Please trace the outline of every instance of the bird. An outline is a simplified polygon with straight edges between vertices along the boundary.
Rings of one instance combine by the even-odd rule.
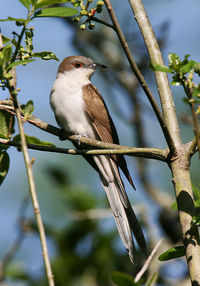
[[[119,144],[119,138],[114,124],[104,100],[97,88],[90,81],[91,77],[97,69],[103,69],[107,68],[105,65],[94,62],[91,58],[80,56],[69,56],[62,61],[58,69],[57,76],[53,84],[50,96],[50,104],[55,116],[56,121],[61,128],[61,134],[64,132],[77,135],[77,138],[81,136],[110,143]],[[125,189],[119,170],[120,168],[131,185],[135,189],[134,184],[129,172],[124,156],[120,155],[82,155],[87,161],[98,173],[103,187],[106,193],[117,227],[121,239],[128,253],[130,259],[133,264],[136,264],[135,256],[136,250],[132,233],[134,235],[138,245],[144,254],[147,255],[147,250],[145,238],[127,195]],[[80,138],[78,142],[73,142],[76,148],[81,149]]]

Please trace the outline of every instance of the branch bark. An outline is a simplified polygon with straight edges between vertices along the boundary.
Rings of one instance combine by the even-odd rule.
[[[187,145],[182,143],[180,135],[180,131],[176,114],[175,107],[167,76],[165,72],[155,72],[155,76],[159,93],[165,122],[173,142],[173,144],[169,146],[171,153],[171,159],[169,162],[169,166],[171,170],[172,174],[176,197],[178,205],[179,218],[182,230],[183,241],[186,251],[187,262],[192,285],[200,285],[200,274],[199,270],[200,260],[200,244],[198,230],[196,227],[191,227],[192,217],[195,212],[189,166],[190,165],[191,147],[191,143],[189,150]],[[162,54],[161,53],[155,36],[141,0],[129,0],[132,9],[136,20],[143,36],[152,63],[163,64]]]

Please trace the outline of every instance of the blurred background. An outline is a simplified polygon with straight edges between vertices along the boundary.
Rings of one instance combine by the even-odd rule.
[[[145,261],[138,252],[138,266],[132,266],[119,238],[112,215],[109,211],[106,197],[96,174],[81,157],[34,151],[30,151],[30,156],[35,158],[34,173],[41,211],[46,227],[49,249],[56,281],[56,285],[112,285],[111,274],[114,269],[135,275]],[[108,66],[106,71],[96,72],[92,79],[104,98],[117,128],[121,144],[140,147],[148,146],[166,148],[162,133],[144,93],[133,76],[115,33],[109,28],[97,23],[94,30],[81,31],[78,24],[74,24],[68,19],[43,18],[34,20],[31,24],[34,28],[35,37],[33,42],[35,51],[53,51],[61,62],[65,56],[76,55],[89,56],[95,60]],[[0,195],[0,261],[4,262],[8,258],[6,266],[6,279],[2,285],[46,285],[39,238],[35,230],[34,216],[28,194],[28,189],[22,153],[11,147],[8,151],[11,159],[9,172],[1,188]],[[162,162],[127,157],[128,167],[134,179],[137,191],[133,191],[124,178],[126,190],[144,229],[150,250],[162,236],[166,239],[159,253],[180,242],[180,235],[176,212],[171,209],[174,199],[174,194],[169,168]],[[181,59],[188,53],[192,59],[199,62],[199,39],[200,27],[199,22],[200,6],[199,1],[175,0],[162,1],[156,0],[145,0],[143,2],[160,45],[166,65],[168,52],[177,53]],[[49,94],[57,72],[59,62],[37,60],[25,67],[17,67],[17,85],[21,90],[19,97],[20,103],[26,103],[31,98],[34,102],[34,115],[52,125],[56,125],[53,113],[49,104]],[[146,80],[159,103],[154,77],[148,67],[149,59],[141,36],[127,1],[113,1],[113,5],[132,52]],[[150,273],[159,272],[157,285],[187,285],[187,270],[184,259],[179,259],[165,263],[158,262],[157,258],[149,270]],[[187,142],[193,138],[188,107],[182,102],[183,90],[178,87],[172,87],[182,134],[183,141]],[[1,1],[0,20],[9,17],[26,17],[26,10],[18,0]],[[57,146],[72,147],[71,143],[67,141],[62,142],[56,137],[42,131],[26,123],[25,130],[28,135],[37,137],[41,140],[52,142]],[[12,38],[12,31],[21,31],[13,22],[0,22],[1,32],[4,36]],[[194,156],[192,164],[192,177],[194,185],[199,183],[197,160]],[[99,17],[110,21],[105,9]],[[8,97],[7,92],[1,92],[1,100]]]

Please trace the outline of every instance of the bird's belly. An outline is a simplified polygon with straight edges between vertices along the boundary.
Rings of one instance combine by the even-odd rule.
[[[95,138],[94,130],[93,130],[92,126],[89,121],[89,118],[87,118],[84,107],[84,103],[81,92],[80,95],[78,92],[74,93],[65,93],[64,97],[61,93],[57,93],[54,91],[51,96],[51,98],[50,102],[53,110],[54,110],[58,123],[61,127],[67,131],[75,134],[87,136],[90,138]]]

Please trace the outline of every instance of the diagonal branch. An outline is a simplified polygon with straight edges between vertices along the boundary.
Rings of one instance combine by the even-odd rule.
[[[180,131],[178,125],[177,117],[176,115],[174,103],[168,79],[166,73],[156,71],[155,76],[157,84],[161,102],[165,125],[166,123],[168,141],[167,141],[172,152],[176,154],[176,147],[180,146],[182,142],[181,143]],[[140,29],[146,45],[151,61],[151,62],[156,63],[162,65],[164,64],[161,52],[159,46],[152,28],[145,10],[141,0],[129,0],[130,5],[134,14],[136,20]]]
[[[173,149],[175,148],[174,145],[173,141],[169,132],[167,128],[159,108],[146,82],[137,65],[133,58],[133,57],[127,43],[124,35],[121,29],[111,4],[110,0],[104,0],[105,5],[113,23],[114,27],[120,42],[129,62],[131,68],[141,85],[153,109],[158,120],[164,135],[169,147]]]

